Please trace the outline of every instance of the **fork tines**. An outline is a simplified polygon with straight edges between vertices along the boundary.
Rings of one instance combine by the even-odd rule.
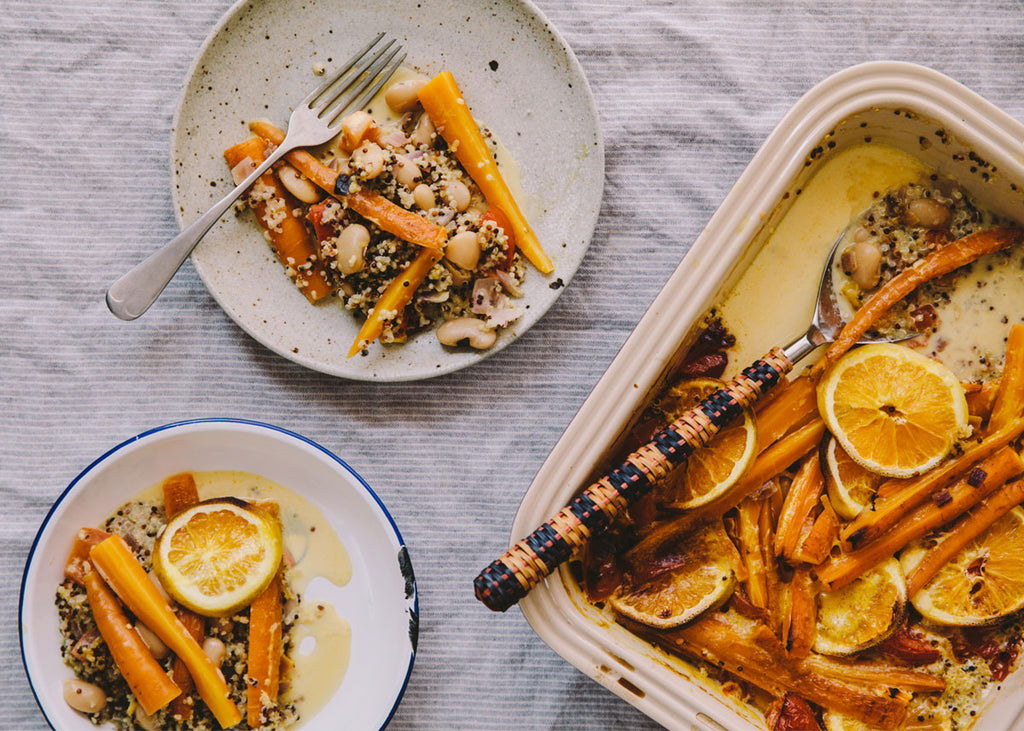
[[[373,98],[406,58],[401,46],[393,39],[381,43],[386,34],[381,32],[366,46],[358,52],[308,96],[302,103],[310,107],[315,114],[329,124],[355,102],[355,108],[361,108]],[[341,98],[330,93],[336,88],[348,92]]]

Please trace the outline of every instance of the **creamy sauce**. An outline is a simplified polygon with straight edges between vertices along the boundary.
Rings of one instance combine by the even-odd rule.
[[[345,547],[320,509],[293,491],[259,475],[236,471],[193,471],[200,498],[204,500],[222,497],[234,497],[246,500],[271,500],[279,505],[285,550],[294,562],[288,573],[289,582],[294,592],[299,595],[298,618],[293,628],[294,643],[289,659],[294,663],[287,688],[282,691],[282,703],[295,703],[300,720],[294,727],[299,727],[326,705],[339,688],[348,666],[351,643],[351,632],[348,622],[338,614],[331,603],[319,600],[301,600],[313,581],[325,580],[337,586],[344,586],[351,579],[352,565]],[[162,481],[144,490],[137,498],[162,504]]]
[[[876,144],[857,146],[841,152],[823,166],[804,187],[756,257],[718,309],[727,328],[736,338],[725,377],[731,377],[774,347],[791,341],[803,333],[810,324],[817,296],[818,281],[829,251],[837,236],[856,216],[873,202],[875,193],[919,180],[929,172],[917,159],[894,148]]]

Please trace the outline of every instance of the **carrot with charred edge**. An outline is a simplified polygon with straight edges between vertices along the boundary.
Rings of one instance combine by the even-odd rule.
[[[1024,480],[1018,479],[1007,483],[995,493],[983,500],[952,527],[939,544],[927,552],[906,578],[908,595],[912,597],[926,585],[948,561],[952,559],[962,548],[984,532],[1001,517],[1014,507],[1024,501]]]
[[[792,380],[777,397],[756,412],[758,443],[758,452],[762,451],[783,436],[791,429],[817,413],[817,401],[815,384],[810,378],[803,376]]]
[[[89,571],[83,577],[89,606],[98,630],[109,650],[119,671],[127,683],[136,699],[147,714],[152,714],[161,709],[182,693],[180,688],[172,682],[127,618],[116,598],[97,572]]]
[[[250,205],[259,223],[281,263],[286,267],[301,292],[311,303],[315,303],[330,294],[331,289],[323,263],[319,256],[317,245],[303,221],[291,213],[298,205],[272,172],[268,171],[254,185],[254,190],[262,189],[270,192],[273,199],[281,203],[272,207],[270,201],[259,195],[253,197]],[[267,145],[260,137],[253,137],[224,150],[224,157],[233,172],[248,161],[254,168],[265,160]],[[251,169],[247,167],[242,171],[242,179],[250,173]]]
[[[432,79],[418,92],[419,100],[438,132],[448,144],[451,151],[481,190],[488,203],[500,209],[510,221],[513,230],[505,232],[513,237],[516,245],[537,269],[546,275],[555,269],[522,212],[503,178],[482,134],[451,73],[445,70]]]
[[[760,518],[763,502],[752,497],[748,497],[740,503],[737,509],[737,520],[740,557],[747,573],[746,585],[747,595],[751,603],[758,608],[768,609],[768,581],[761,541]]]
[[[876,663],[841,664],[813,653],[803,659],[789,657],[779,639],[764,624],[740,617],[734,612],[712,612],[686,627],[662,632],[628,622],[628,627],[644,639],[667,650],[708,662],[713,666],[726,668],[731,673],[776,697],[782,697],[786,691],[796,692],[813,703],[853,717],[874,728],[895,729],[903,720],[910,693],[899,689],[913,684],[922,685],[937,680],[925,673]],[[857,680],[851,668],[858,666],[860,675],[871,675],[871,680]]]
[[[92,570],[89,560],[89,552],[93,546],[110,537],[110,533],[95,528],[83,527],[77,533],[64,569],[64,576],[78,584],[84,586],[84,576]]]
[[[776,533],[774,550],[777,556],[792,558],[797,548],[804,524],[809,519],[814,508],[819,504],[825,485],[817,453],[813,453],[803,459],[786,494]]]
[[[384,323],[398,316],[411,301],[416,291],[431,269],[440,260],[442,253],[434,249],[423,248],[401,274],[390,282],[374,306],[360,330],[347,356],[352,357],[378,338],[383,331]]]
[[[875,501],[864,510],[840,531],[840,536],[844,549],[851,549],[875,539],[897,524],[908,512],[925,502],[939,489],[962,476],[976,464],[1010,443],[1024,431],[1024,418],[1019,418],[996,432],[990,434],[966,449],[961,456],[954,458],[916,478],[890,480],[880,485]]]
[[[169,518],[199,502],[199,495],[194,476],[191,472],[183,472],[167,478],[162,482],[162,489],[166,514]],[[175,720],[184,721],[191,719],[194,709],[194,700],[190,694],[194,688],[194,683],[186,665],[181,657],[175,657],[171,670],[171,678],[182,690],[182,694],[173,700],[170,707],[170,713]],[[205,619],[189,610],[179,607],[175,612],[189,634],[197,643],[201,643],[205,634]]]
[[[279,573],[261,594],[253,601],[250,610],[248,654],[247,721],[250,728],[259,728],[263,725],[264,709],[276,706],[279,687],[281,658],[283,653],[282,642],[282,589]]]
[[[980,463],[968,476],[932,495],[932,500],[907,514],[887,532],[861,548],[829,558],[817,571],[818,579],[831,591],[840,588],[896,553],[909,543],[961,515],[1013,478],[1024,472],[1024,461],[1011,447],[1005,447]]]
[[[820,498],[821,510],[815,520],[802,531],[798,543],[791,556],[792,560],[816,566],[826,559],[839,533],[840,522],[827,496],[823,495]]]
[[[788,609],[783,620],[783,642],[790,656],[794,658],[806,658],[810,652],[815,636],[817,616],[817,592],[814,580],[808,568],[797,568],[788,586]]]
[[[968,407],[968,412],[971,417],[975,417],[984,422],[990,418],[996,395],[999,389],[1000,379],[995,378],[980,384],[972,383],[963,384]]]
[[[781,490],[774,479],[766,499],[762,505],[759,520],[759,527],[762,543],[761,548],[765,569],[765,575],[768,599],[766,609],[768,624],[778,638],[783,636],[784,601],[785,588],[779,576],[777,560],[773,551],[776,516],[781,510]]]
[[[1024,416],[1024,324],[1016,324],[1011,328],[1007,341],[1003,371],[996,394],[988,426],[989,431],[998,430],[1015,419]]]
[[[894,305],[923,283],[953,271],[987,254],[1015,245],[1024,239],[1024,230],[1005,228],[992,228],[969,234],[942,247],[918,261],[881,286],[853,316],[826,350],[825,354],[812,368],[812,375],[817,377],[851,347]]]
[[[443,249],[447,241],[447,233],[445,229],[369,190],[359,190],[351,193],[339,186],[340,173],[324,164],[312,154],[304,150],[295,150],[286,154],[285,158],[308,179],[332,196],[336,197],[361,216],[371,221],[384,230],[410,243],[436,249]],[[254,121],[249,124],[250,131],[271,144],[278,145],[284,140],[285,133],[268,122]]]
[[[222,727],[227,728],[241,721],[241,713],[231,700],[230,692],[220,671],[188,632],[132,553],[123,538],[115,534],[91,549],[90,556],[93,566],[132,613],[161,639],[169,648],[185,662],[201,697]]]

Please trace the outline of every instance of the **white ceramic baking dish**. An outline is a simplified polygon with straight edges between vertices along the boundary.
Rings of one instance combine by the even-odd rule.
[[[829,157],[869,138],[911,154],[929,167],[956,178],[982,206],[1024,222],[1024,126],[950,78],[920,66],[893,62],[875,62],[852,67],[825,80],[800,99],[763,145],[639,323],[553,449],[528,490],[512,527],[512,541],[522,538],[557,511],[604,469],[632,420],[686,348],[705,312],[728,292],[798,196],[801,189]],[[726,697],[694,666],[652,648],[585,601],[566,565],[519,603],[523,613],[540,637],[573,665],[666,727],[680,729],[764,729],[762,715]],[[1024,672],[1011,674],[974,727],[988,730],[1019,728],[1024,721]]]

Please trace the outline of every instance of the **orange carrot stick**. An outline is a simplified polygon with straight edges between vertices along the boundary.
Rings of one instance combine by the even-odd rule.
[[[169,678],[125,615],[117,599],[96,571],[88,571],[83,577],[89,606],[100,634],[111,653],[119,671],[126,681],[136,699],[147,714],[152,714],[164,707],[182,692]]]
[[[253,602],[250,609],[248,656],[248,674],[250,681],[247,687],[247,722],[251,729],[263,726],[264,709],[276,706],[279,688],[281,659],[283,653],[282,640],[282,589],[279,573],[267,587]]]
[[[373,191],[363,189],[350,193],[345,189],[339,188],[340,173],[327,166],[306,150],[293,150],[284,157],[297,169],[319,187],[340,200],[357,213],[386,231],[408,242],[425,247],[443,250],[447,240],[446,230],[413,212],[401,207]],[[250,123],[250,131],[272,144],[278,145],[285,139],[285,133],[268,122],[258,120]]]
[[[250,206],[276,254],[306,298],[313,303],[327,296],[331,290],[324,265],[319,256],[318,247],[303,221],[294,215],[293,211],[298,205],[272,172],[268,171],[260,177],[253,187],[254,192],[266,191],[267,195],[254,195]],[[224,157],[239,182],[266,159],[266,143],[257,136],[224,150]]]
[[[884,534],[860,548],[828,559],[817,571],[818,578],[831,591],[840,588],[903,548],[909,543],[948,522],[955,519],[1024,471],[1024,461],[1011,447],[1005,447],[981,463],[971,474],[933,496],[931,501],[915,509]]]
[[[162,484],[162,489],[166,515],[170,518],[183,510],[193,506],[200,501],[197,487],[194,476],[191,472],[185,472],[166,478]]]
[[[879,288],[842,329],[835,341],[828,347],[824,355],[812,368],[812,375],[819,375],[849,349],[894,305],[923,283],[953,271],[985,255],[1014,245],[1024,239],[1024,230],[1005,228],[992,228],[967,235],[940,248],[916,262]]]
[[[785,497],[775,537],[775,555],[791,558],[796,551],[804,524],[811,516],[812,510],[819,504],[824,487],[824,481],[817,453],[813,453],[805,458],[801,464]]]
[[[399,316],[412,299],[416,291],[431,269],[440,259],[442,255],[440,251],[429,248],[423,248],[414,259],[399,276],[392,280],[374,306],[360,330],[349,352],[348,357],[355,355],[377,339],[383,331],[384,323]]]
[[[241,721],[241,714],[230,697],[230,692],[220,671],[188,632],[132,553],[123,538],[115,534],[91,549],[90,556],[93,566],[133,614],[159,637],[173,652],[184,660],[202,698],[222,727],[227,728]]]
[[[64,569],[64,576],[78,584],[84,586],[84,576],[92,570],[89,560],[89,552],[93,546],[108,538],[111,534],[105,531],[88,527],[83,527],[77,533]]]
[[[797,568],[788,586],[788,611],[785,615],[783,626],[783,641],[791,658],[806,658],[810,652],[815,637],[817,617],[817,593],[814,581],[808,568]]]
[[[501,210],[509,220],[513,230],[507,233],[514,238],[516,245],[537,269],[546,274],[554,271],[554,265],[544,250],[505,182],[481,132],[451,73],[446,71],[432,78],[418,93],[419,100],[438,132],[447,142],[451,151],[484,194],[487,202]]]
[[[1003,372],[996,395],[988,425],[989,431],[996,431],[1017,418],[1024,416],[1024,324],[1016,324],[1011,328],[1007,341]]]
[[[803,376],[792,380],[777,397],[756,412],[758,441],[758,451],[761,452],[793,428],[817,412],[817,401],[815,384],[809,377]]]
[[[940,543],[928,551],[907,577],[907,594],[912,597],[919,591],[937,574],[939,570],[965,546],[985,531],[1012,508],[1024,501],[1024,480],[1019,479],[1006,483],[1003,487],[981,502],[954,525]]]

